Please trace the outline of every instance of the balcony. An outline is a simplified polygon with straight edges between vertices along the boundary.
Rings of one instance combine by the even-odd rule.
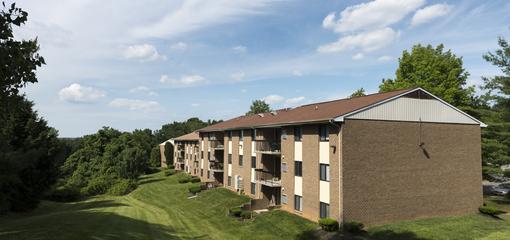
[[[224,149],[224,145],[223,142],[222,142],[218,140],[214,140],[210,142],[211,149],[216,150],[222,150]]]
[[[256,142],[256,146],[255,151],[259,153],[266,154],[273,154],[277,155],[281,154],[281,143],[279,142],[273,141],[269,141],[257,140]]]
[[[281,187],[281,178],[273,173],[265,171],[256,171],[256,180],[261,184],[270,187]]]
[[[211,163],[210,168],[212,172],[224,172],[224,165],[223,163],[215,162],[216,163]]]

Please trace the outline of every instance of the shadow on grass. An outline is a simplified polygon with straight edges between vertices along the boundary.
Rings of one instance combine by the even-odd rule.
[[[158,179],[154,179],[142,180],[138,182],[139,185],[143,185],[157,182],[163,181],[166,179],[161,179],[162,178]]]
[[[104,212],[94,211],[99,208],[119,206],[123,206],[123,204],[116,204],[109,201],[100,201],[93,203],[80,203],[71,209],[55,212],[49,212],[40,215],[26,216],[16,221],[8,221],[0,226],[0,239],[53,239],[57,240],[62,239],[99,239],[103,240],[126,239],[184,239],[176,235],[174,228],[165,225],[152,223],[145,221],[117,214],[113,212]],[[207,236],[200,236],[200,238],[207,238]]]
[[[308,230],[298,235],[297,240],[429,240],[427,239],[418,237],[415,233],[411,232],[396,232],[389,230],[384,230],[368,233],[369,232],[353,233],[348,233],[336,232],[330,233],[319,230]]]

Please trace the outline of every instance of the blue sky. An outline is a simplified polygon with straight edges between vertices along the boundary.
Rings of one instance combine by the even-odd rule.
[[[38,71],[39,83],[26,87],[27,97],[35,102],[37,111],[66,138],[92,133],[102,126],[109,126],[128,131],[138,128],[159,129],[162,124],[194,117],[205,119],[228,119],[245,113],[253,99],[265,99],[273,108],[290,107],[307,103],[346,97],[356,89],[363,87],[370,93],[377,91],[382,78],[393,78],[400,53],[418,43],[435,45],[442,43],[456,54],[463,57],[465,67],[470,74],[469,85],[481,84],[481,76],[497,75],[499,71],[481,58],[484,53],[495,49],[497,36],[510,37],[510,2],[504,0],[482,1],[471,0],[461,1],[403,0],[351,1],[330,0],[318,1],[227,0],[123,1],[78,0],[72,1],[18,1],[19,6],[29,12],[29,22],[20,29],[16,29],[16,36],[22,38],[38,37],[47,64]]]

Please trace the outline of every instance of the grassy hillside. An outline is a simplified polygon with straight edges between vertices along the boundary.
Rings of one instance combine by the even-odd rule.
[[[216,189],[203,192],[196,198],[188,199],[187,184],[178,184],[176,176],[164,177],[161,172],[141,178],[140,187],[127,196],[119,197],[101,196],[74,203],[63,203],[45,202],[34,212],[22,214],[13,214],[0,217],[0,239],[120,239],[313,239],[318,237],[316,224],[282,211],[273,211],[259,215],[254,221],[241,222],[226,215],[228,208],[241,204],[245,199],[225,189]],[[404,222],[370,228],[368,232],[357,236],[345,236],[337,235],[331,237],[346,239],[510,239],[510,221],[505,215],[502,220],[475,214],[470,216],[432,219]]]

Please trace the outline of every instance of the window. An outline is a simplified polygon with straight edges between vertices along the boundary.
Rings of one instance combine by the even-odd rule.
[[[228,140],[231,141],[232,139],[232,131],[228,131]]]
[[[320,141],[329,141],[329,130],[327,125],[322,125],[320,128]]]
[[[239,166],[242,167],[243,165],[243,155],[240,155],[239,158]]]
[[[295,176],[302,176],[302,162],[300,161],[295,161]]]
[[[329,216],[329,204],[321,202],[320,203],[320,218],[328,218]]]
[[[239,141],[241,141],[242,143],[244,136],[244,130],[239,130]]]
[[[297,126],[298,127],[294,127],[294,135],[295,141],[299,141],[298,142],[302,140],[302,136],[301,127]]]
[[[208,152],[208,160],[211,160],[211,152]]]
[[[228,179],[227,185],[230,186],[231,186],[232,178],[231,176],[228,176],[228,177],[227,181]]]
[[[283,204],[287,204],[288,202],[288,198],[286,194],[282,194],[281,197],[281,201]]]
[[[203,169],[200,169],[200,174],[203,178]]]
[[[256,183],[251,183],[251,194],[254,195],[256,194]]]
[[[232,154],[228,154],[228,164],[232,164]]]
[[[286,162],[282,162],[281,165],[281,171],[283,172],[287,172],[288,171],[288,167]]]
[[[256,139],[256,129],[253,129],[251,132],[251,137],[253,141]]]
[[[296,195],[294,197],[294,209],[297,211],[302,211],[302,196]]]
[[[256,168],[256,158],[257,157],[253,156],[251,158],[251,168]]]
[[[320,180],[323,181],[330,181],[329,166],[329,164],[320,164]]]

